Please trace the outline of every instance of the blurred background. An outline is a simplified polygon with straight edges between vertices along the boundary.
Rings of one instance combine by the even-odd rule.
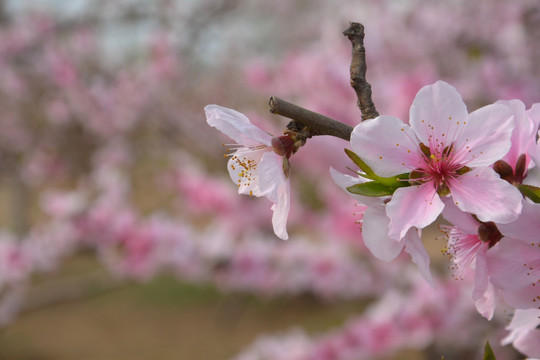
[[[540,3],[535,0],[455,0],[442,2],[426,0],[313,0],[260,2],[244,0],[71,0],[2,0],[0,10],[0,359],[385,359],[480,359],[485,339],[492,341],[498,359],[520,359],[512,348],[498,346],[508,319],[504,312],[488,323],[472,308],[470,280],[452,280],[442,249],[446,245],[436,227],[426,230],[423,240],[430,253],[438,290],[430,289],[405,253],[390,264],[375,260],[362,244],[355,202],[330,180],[329,166],[343,172],[351,165],[342,150],[348,144],[339,138],[312,138],[291,160],[292,205],[288,223],[290,238],[286,243],[272,233],[270,201],[238,195],[228,176],[222,143],[231,141],[206,124],[203,107],[213,103],[237,109],[267,131],[278,135],[288,121],[268,113],[267,98],[277,96],[351,125],[362,119],[349,81],[350,43],[341,34],[351,20],[365,24],[368,74],[378,112],[407,120],[409,106],[420,87],[442,79],[457,87],[471,111],[500,99],[520,98],[528,107],[540,98]]]

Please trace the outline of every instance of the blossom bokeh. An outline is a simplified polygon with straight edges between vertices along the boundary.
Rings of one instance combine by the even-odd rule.
[[[403,254],[390,263],[375,259],[365,247],[359,227],[361,207],[331,180],[330,167],[346,174],[350,161],[342,150],[350,144],[332,137],[315,137],[291,157],[289,239],[285,242],[273,234],[271,203],[263,199],[239,195],[227,172],[226,143],[231,140],[206,124],[204,106],[214,103],[239,110],[267,132],[278,135],[289,121],[268,112],[267,99],[275,95],[353,126],[362,120],[349,80],[350,44],[341,33],[351,20],[365,24],[368,77],[379,113],[405,119],[418,89],[442,79],[458,89],[470,111],[499,100],[521,99],[528,108],[540,98],[540,4],[534,0],[461,0],[438,2],[428,0],[298,1],[253,2],[242,0],[79,1],[67,3],[51,0],[36,1],[0,1],[0,198],[0,358],[87,359],[273,359],[481,359],[484,341],[489,340],[499,360],[524,358],[510,346],[501,345],[512,315],[500,309],[490,322],[477,314],[471,297],[473,277],[455,280],[442,250],[445,245],[436,226],[425,230],[422,240],[432,256],[433,288],[423,279],[418,268]]]

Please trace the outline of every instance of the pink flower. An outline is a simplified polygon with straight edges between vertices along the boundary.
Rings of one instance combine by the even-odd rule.
[[[288,239],[286,227],[286,222],[290,207],[289,163],[288,159],[292,153],[293,145],[292,139],[287,136],[274,137],[252,124],[246,116],[234,110],[216,105],[206,105],[205,110],[208,124],[218,129],[238,143],[231,146],[230,150],[235,150],[229,155],[228,168],[230,177],[238,186],[238,193],[260,197],[264,196],[274,203],[272,207],[273,213],[272,223],[275,234],[282,239]]]
[[[513,125],[511,108],[502,104],[491,104],[469,114],[458,92],[450,84],[440,81],[420,89],[410,109],[410,126],[391,116],[381,116],[361,123],[355,127],[351,136],[351,147],[379,176],[389,177],[404,173],[411,173],[411,178],[418,184],[397,189],[386,207],[386,213],[390,219],[389,234],[391,238],[402,239],[411,227],[423,228],[433,222],[445,207],[440,197],[450,193],[455,204],[463,211],[474,213],[481,221],[510,222],[516,219],[521,210],[521,195],[518,190],[498,176],[489,166],[509,151]]]
[[[540,205],[524,201],[522,213],[518,219],[508,224],[500,224],[479,222],[470,215],[461,211],[449,201],[448,200],[442,216],[457,226],[442,227],[448,238],[448,246],[446,252],[452,263],[451,267],[456,278],[463,278],[467,272],[474,271],[475,287],[473,293],[473,299],[479,313],[489,319],[494,315],[496,295],[500,294],[507,304],[517,308],[538,308],[540,301],[540,292],[538,288],[540,281],[540,243],[537,238],[540,231]]]
[[[478,312],[487,319],[492,319],[496,305],[495,289],[489,280],[486,256],[488,249],[494,242],[499,241],[502,235],[493,229],[494,224],[482,224],[475,220],[472,215],[461,211],[448,199],[444,199],[446,205],[442,213],[445,219],[451,222],[455,226],[448,226],[442,225],[441,229],[445,234],[448,239],[448,243],[445,252],[451,263],[450,267],[453,273],[455,279],[465,279],[469,273],[474,273],[474,288],[472,297]],[[492,244],[488,241],[491,236]],[[482,239],[479,233],[482,233]]]

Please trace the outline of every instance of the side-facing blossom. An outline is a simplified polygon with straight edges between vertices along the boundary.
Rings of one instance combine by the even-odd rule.
[[[445,199],[447,203],[442,215],[454,225],[442,227],[448,238],[447,254],[450,258],[452,269],[456,278],[462,278],[470,271],[474,271],[475,286],[473,293],[473,300],[479,312],[488,319],[492,318],[496,305],[496,300],[499,293],[506,303],[512,307],[524,309],[538,308],[540,301],[540,244],[538,235],[540,231],[540,204],[531,204],[524,200],[523,209],[517,220],[507,224],[496,224],[492,222],[483,222],[479,221],[469,214],[462,212],[453,204]]]
[[[252,124],[245,115],[235,110],[216,105],[206,105],[205,112],[208,124],[218,129],[234,140],[236,144],[229,145],[229,153],[228,170],[232,181],[238,185],[238,193],[260,197],[264,196],[274,203],[272,207],[273,213],[272,223],[275,234],[285,240],[289,238],[286,228],[286,222],[290,207],[289,160],[293,146],[292,139],[287,136],[274,137]]]
[[[501,159],[494,163],[494,170],[499,173],[502,178],[513,184],[521,184],[526,177],[530,168],[535,165],[530,161],[535,158],[537,163],[540,158],[540,150],[536,141],[538,129],[540,122],[540,103],[535,104],[528,110],[525,109],[525,104],[519,100],[516,99],[507,101],[500,100],[496,103],[508,105],[512,110],[514,117],[514,127],[511,138],[511,146],[507,154]]]
[[[410,182],[414,181],[412,186],[398,188],[386,206],[386,213],[390,219],[389,234],[393,239],[402,239],[411,227],[423,228],[433,222],[445,207],[441,196],[451,195],[454,202],[462,211],[473,213],[482,221],[505,223],[515,220],[521,211],[521,194],[515,187],[500,178],[494,170],[488,167],[507,153],[510,147],[513,126],[512,110],[504,104],[491,104],[468,114],[466,106],[455,88],[445,82],[439,81],[421,89],[416,96],[410,110],[410,126],[393,116],[382,116],[362,122],[354,128],[351,137],[351,147],[379,176],[390,177],[410,172]]]

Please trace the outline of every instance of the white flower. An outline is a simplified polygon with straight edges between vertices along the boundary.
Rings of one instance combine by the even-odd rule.
[[[230,157],[228,164],[228,170],[231,178],[238,186],[238,193],[260,197],[264,196],[274,203],[272,207],[273,213],[272,223],[275,234],[282,239],[288,239],[286,227],[286,222],[290,207],[289,160],[294,145],[292,139],[287,136],[274,137],[252,124],[246,116],[234,110],[216,105],[206,105],[205,111],[208,124],[223,132],[238,144],[229,145],[228,151],[234,151],[226,156]]]

